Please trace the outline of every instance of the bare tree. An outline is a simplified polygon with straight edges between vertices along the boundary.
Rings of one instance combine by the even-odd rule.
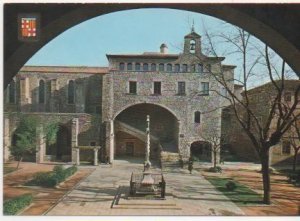
[[[268,45],[264,45],[262,49],[261,45],[251,42],[252,35],[237,27],[235,34],[219,34],[217,38],[223,39],[222,43],[230,44],[232,48],[232,53],[239,54],[242,62],[241,75],[239,79],[226,79],[226,75],[223,74],[221,66],[219,74],[211,73],[215,78],[227,91],[227,96],[222,96],[230,101],[231,107],[237,121],[252,143],[260,159],[262,170],[263,187],[264,193],[263,200],[265,204],[270,204],[270,186],[269,159],[269,154],[270,148],[278,143],[282,137],[289,129],[294,122],[299,119],[300,113],[294,114],[296,108],[299,102],[300,83],[294,89],[293,99],[288,109],[283,101],[285,89],[285,72],[285,61],[282,61],[281,70],[277,72],[276,65],[271,62]],[[269,90],[271,95],[268,99],[268,103],[263,104],[264,112],[257,111],[255,103],[251,100],[252,92],[250,86],[253,77],[263,75],[268,76],[269,82]],[[205,35],[211,52],[216,56],[218,56],[215,42],[206,28]],[[242,85],[244,90],[242,98],[236,95],[229,83],[234,80]]]

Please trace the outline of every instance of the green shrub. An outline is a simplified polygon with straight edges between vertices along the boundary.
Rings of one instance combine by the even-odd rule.
[[[218,173],[216,172],[221,173],[222,172],[222,168],[219,166],[215,166],[217,167],[210,167],[208,170],[208,172],[211,172]]]
[[[235,182],[230,180],[231,181],[229,181],[225,184],[227,189],[227,190],[232,191],[236,189],[237,187],[237,186]]]
[[[77,171],[77,167],[75,166],[70,167],[66,169],[65,169],[61,166],[55,166],[52,172],[40,172],[34,175],[33,179],[25,184],[30,185],[35,185],[47,187],[53,187],[62,182],[67,178],[72,175]]]
[[[33,199],[32,195],[30,194],[26,194],[6,201],[3,204],[3,214],[6,215],[13,215],[17,214],[20,210],[24,209],[26,206],[30,205]]]

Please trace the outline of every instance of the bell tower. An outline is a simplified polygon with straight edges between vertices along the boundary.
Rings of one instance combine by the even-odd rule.
[[[194,27],[194,23],[191,29],[191,33],[190,33],[184,37],[184,54],[197,54],[197,55],[201,54],[201,36],[195,32]]]

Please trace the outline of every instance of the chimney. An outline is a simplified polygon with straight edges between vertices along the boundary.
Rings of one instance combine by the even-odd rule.
[[[162,45],[161,43],[160,49],[160,53],[165,54],[169,53],[168,52],[168,48],[167,45],[163,43]]]

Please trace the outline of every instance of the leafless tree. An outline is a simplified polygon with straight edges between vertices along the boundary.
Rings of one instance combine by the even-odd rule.
[[[282,100],[284,96],[286,75],[285,66],[285,61],[282,61],[281,70],[277,72],[276,65],[271,62],[268,45],[262,46],[251,42],[252,36],[248,33],[240,28],[236,27],[235,33],[227,34],[218,34],[218,38],[224,40],[220,43],[225,43],[231,45],[233,53],[241,55],[241,75],[239,79],[226,79],[222,71],[222,67],[220,67],[221,71],[217,74],[211,73],[215,78],[227,91],[227,96],[222,96],[230,101],[231,109],[234,114],[237,121],[245,133],[251,141],[260,159],[262,170],[263,187],[264,193],[263,200],[265,204],[270,204],[270,189],[269,156],[270,148],[278,143],[283,136],[300,116],[300,113],[294,114],[296,108],[299,102],[300,84],[295,88],[293,98],[288,109]],[[265,110],[262,120],[262,115],[256,111],[255,106],[251,99],[251,94],[250,85],[253,77],[263,75],[268,76],[270,83],[270,91],[272,91],[272,96],[269,97],[269,102],[263,105]],[[233,80],[242,85],[244,89],[242,99],[236,95],[230,86],[229,82]],[[213,55],[218,57],[216,43],[211,36],[207,29],[205,29],[205,35]],[[263,68],[266,70],[264,74]],[[256,69],[258,69],[258,75]]]

